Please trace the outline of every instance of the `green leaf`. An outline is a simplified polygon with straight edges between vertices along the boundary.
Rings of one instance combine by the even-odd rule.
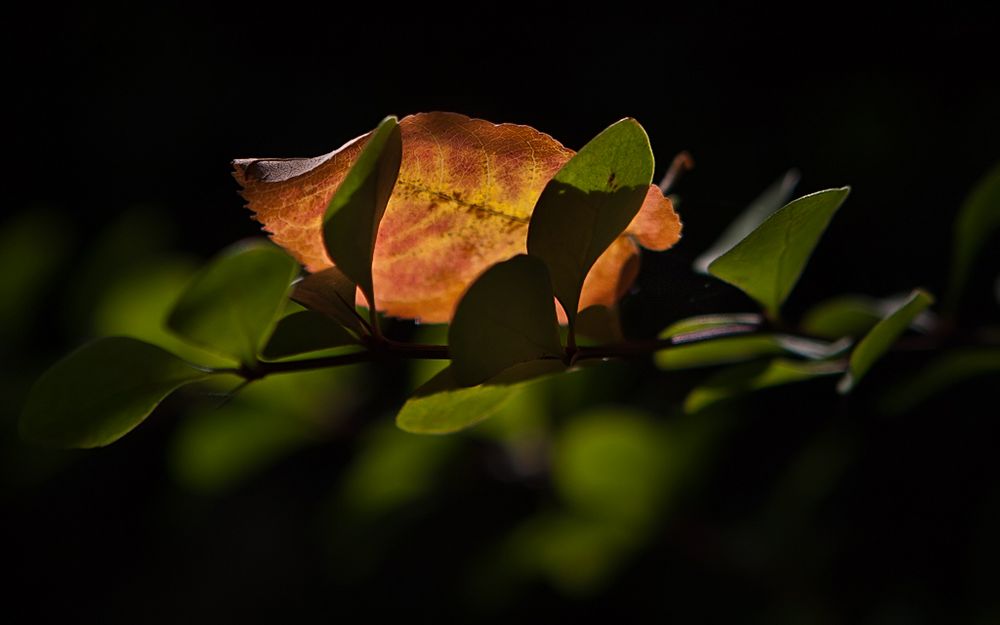
[[[56,447],[75,448],[89,448],[107,445],[118,439],[141,423],[166,396],[183,385],[203,379],[210,375],[156,346],[132,338],[112,337],[99,339],[76,350],[55,364],[39,378],[31,390],[21,416],[20,430],[23,437],[34,442]]]
[[[991,236],[1000,226],[1000,163],[997,163],[977,184],[965,200],[955,223],[953,241],[953,254],[949,292],[947,300],[949,309],[955,309],[972,271],[975,259]]]
[[[544,262],[528,255],[518,255],[489,268],[470,287],[458,305],[449,330],[449,348],[455,380],[461,385],[469,386],[481,383],[518,363],[547,358],[562,358],[563,352],[560,341],[551,285]]]
[[[835,339],[847,336],[854,337],[862,336],[878,323],[882,316],[879,302],[867,297],[856,295],[844,295],[827,300],[817,305],[808,311],[800,323],[802,331],[811,335],[831,339]]]
[[[699,256],[693,264],[693,268],[700,273],[708,273],[708,267],[717,258],[724,254],[748,235],[768,217],[787,203],[799,180],[799,172],[793,169],[785,173],[783,177],[771,185],[754,200],[739,217],[730,224],[711,248]]]
[[[355,307],[357,286],[335,266],[307,276],[295,283],[291,298],[308,309],[318,312],[334,320],[357,336],[362,337],[368,333]]]
[[[803,272],[805,265],[832,217],[849,194],[849,187],[817,192],[797,199],[776,212],[734,247],[711,263],[709,273],[739,288],[761,304],[770,317],[777,318],[780,308]]]
[[[671,370],[703,367],[742,362],[780,354],[790,354],[813,360],[830,358],[842,352],[850,345],[846,342],[829,343],[783,334],[749,334],[751,335],[729,336],[685,344],[683,343],[657,351],[654,355],[654,362],[662,369]]]
[[[313,311],[299,311],[283,317],[278,323],[270,339],[262,352],[262,356],[269,359],[276,359],[338,347],[358,344],[358,339],[344,328],[323,315]]]
[[[263,344],[268,338],[284,307],[291,283],[298,270],[298,264],[278,248],[264,241],[251,241],[232,246],[213,259],[194,279],[178,300],[167,319],[167,325],[173,332],[195,344],[246,363],[254,363]]]
[[[376,238],[380,223],[397,178],[402,156],[402,142],[397,117],[390,116],[384,119],[369,137],[362,151],[329,202],[323,221],[323,235],[326,251],[331,260],[347,277],[361,288],[370,306],[375,307],[371,269]]]
[[[482,384],[470,387],[460,385],[456,379],[454,366],[446,368],[417,390],[397,414],[396,421],[399,428],[412,433],[429,434],[441,434],[455,432],[476,424],[494,415],[511,399],[532,384],[547,376],[565,371],[563,364],[556,360],[541,360],[514,365]]]
[[[835,374],[843,373],[845,367],[839,363],[798,361],[781,358],[767,362],[748,363],[725,369],[712,376],[706,382],[690,391],[684,403],[684,410],[688,413],[695,413],[713,404],[754,391]]]
[[[532,213],[527,240],[528,253],[544,260],[550,272],[555,292],[573,328],[578,309],[580,294],[584,280],[594,262],[625,229],[639,210],[645,198],[653,173],[653,156],[646,133],[634,119],[624,119],[606,129],[581,149],[546,185]]]
[[[1000,374],[1000,348],[978,347],[957,350],[943,354],[937,357],[911,378],[891,389],[879,404],[886,411],[893,414],[904,413],[935,395],[940,393],[966,380]]]
[[[658,334],[660,339],[696,335],[700,336],[709,335],[714,332],[737,330],[743,328],[749,331],[758,328],[763,322],[762,316],[754,313],[735,313],[731,314],[723,314],[701,315],[680,320],[672,324]]]
[[[848,371],[838,385],[838,391],[845,394],[851,391],[874,364],[891,347],[918,315],[933,303],[933,297],[925,291],[917,289],[913,292],[908,299],[895,310],[883,319],[860,341],[851,354]]]

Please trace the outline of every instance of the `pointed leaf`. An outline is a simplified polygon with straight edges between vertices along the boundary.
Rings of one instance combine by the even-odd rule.
[[[454,367],[446,368],[417,390],[405,404],[396,417],[397,426],[408,432],[426,434],[442,434],[458,431],[476,424],[495,414],[510,400],[530,385],[545,377],[565,371],[563,364],[556,360],[542,360],[522,363],[512,366],[482,384],[475,386],[463,386],[456,380]]]
[[[323,219],[323,238],[326,251],[330,259],[366,296],[369,306],[374,301],[372,275],[372,265],[377,234],[391,194],[399,173],[402,156],[402,140],[397,118],[390,116],[383,120],[370,136],[330,201]]]
[[[355,308],[357,286],[336,267],[331,267],[305,277],[294,285],[291,298],[305,307],[334,320],[358,337],[368,334]]]
[[[293,279],[298,270],[297,263],[280,250],[267,242],[253,241],[232,246],[213,259],[194,279],[178,300],[167,319],[167,326],[179,336],[200,346],[247,363],[255,362],[260,349],[269,336],[284,306]]]
[[[909,298],[894,311],[879,322],[858,344],[850,356],[849,370],[838,385],[838,391],[845,394],[851,391],[879,358],[883,356],[910,325],[913,320],[933,303],[933,297],[925,291],[917,289],[913,292]]]
[[[156,346],[132,338],[110,337],[92,342],[71,353],[44,373],[31,390],[21,416],[20,431],[24,438],[45,445],[70,448],[90,448],[110,444],[140,424],[166,396],[183,385],[203,379],[210,375]]]
[[[684,411],[690,413],[697,412],[715,403],[754,391],[835,374],[843,373],[845,367],[839,363],[798,361],[779,358],[766,363],[748,363],[725,369],[710,377],[707,381],[690,392],[684,402]]]
[[[977,184],[965,200],[955,223],[953,241],[953,253],[948,304],[951,309],[955,308],[969,278],[975,259],[990,238],[1000,226],[1000,163],[997,163]]]
[[[742,336],[730,336],[686,344],[682,343],[656,352],[653,359],[660,368],[668,370],[702,367],[741,362],[779,354],[790,354],[813,360],[825,359],[836,355],[849,347],[849,343],[829,343],[783,334],[753,334]],[[682,341],[685,335],[681,335],[677,338]]]
[[[653,156],[646,133],[634,119],[625,119],[609,127],[588,143],[560,169],[544,189],[532,214],[527,239],[528,253],[545,261],[549,269],[555,293],[572,325],[578,312],[584,280],[597,259],[627,227],[639,211],[646,197],[653,174]]]
[[[461,386],[479,384],[518,363],[547,358],[561,358],[563,354],[558,332],[551,285],[545,265],[539,259],[525,255],[518,255],[487,270],[470,288],[459,304],[449,331],[449,347],[455,379]]]
[[[811,254],[832,217],[849,194],[849,187],[822,191],[799,198],[779,210],[730,250],[715,260],[708,268],[710,273],[742,290],[761,304],[770,316],[776,317],[781,306],[800,277]]]
[[[265,358],[276,359],[343,346],[358,345],[358,339],[339,324],[314,311],[300,311],[282,318],[278,323],[262,354]]]
[[[709,273],[708,267],[717,258],[724,254],[753,231],[768,217],[787,203],[799,180],[799,172],[793,169],[786,172],[784,176],[766,189],[760,196],[756,198],[738,218],[731,223],[711,248],[699,256],[693,264],[694,269],[700,273]]]
[[[493,123],[452,113],[435,112],[406,116],[399,123],[404,151],[399,176],[380,226],[374,252],[373,283],[379,310],[391,316],[417,318],[426,323],[448,322],[452,317],[459,299],[473,281],[490,266],[525,251],[529,219],[544,187],[574,153],[551,137],[527,126]],[[235,175],[255,216],[278,243],[314,273],[331,266],[322,241],[322,219],[328,203],[371,135],[365,135],[324,156],[310,159],[247,159],[235,161]],[[623,272],[624,263],[635,264],[639,256],[634,241],[650,249],[665,250],[679,240],[681,224],[671,202],[654,186],[649,186],[643,206],[617,244],[598,263],[604,265],[599,274],[585,283],[580,306],[613,305],[634,279],[635,271]]]
[[[705,336],[715,332],[730,331],[740,328],[745,328],[749,331],[757,328],[763,323],[763,319],[760,315],[753,313],[734,313],[730,314],[724,314],[702,315],[680,320],[670,325],[659,334],[659,338],[664,338],[696,336]]]

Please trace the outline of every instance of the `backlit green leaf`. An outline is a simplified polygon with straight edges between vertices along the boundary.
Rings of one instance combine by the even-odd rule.
[[[557,360],[543,360],[517,364],[482,384],[470,387],[461,385],[455,380],[453,367],[446,368],[417,390],[401,409],[396,418],[397,425],[405,431],[424,434],[441,434],[453,432],[472,426],[494,415],[511,399],[530,385],[547,376],[564,371],[565,367]]]
[[[849,393],[870,369],[891,347],[918,315],[933,303],[933,297],[925,291],[917,290],[894,311],[879,322],[858,344],[851,354],[848,371],[837,386],[840,393]]]
[[[264,241],[251,241],[231,246],[214,259],[197,275],[178,300],[167,320],[168,327],[178,335],[195,344],[246,363],[254,362],[262,346],[269,336],[284,306],[293,279],[298,270],[298,264],[278,248]]]
[[[325,247],[330,260],[352,281],[359,286],[371,305],[374,300],[371,269],[378,228],[397,178],[402,156],[402,141],[397,119],[391,116],[384,119],[369,137],[362,151],[329,202],[323,221],[323,235]]]
[[[459,303],[449,330],[449,348],[455,380],[461,385],[468,386],[484,382],[515,364],[546,358],[562,358],[551,284],[544,263],[538,259],[527,255],[518,255],[487,270],[473,283]]]
[[[684,410],[689,413],[694,413],[718,402],[757,390],[842,373],[845,367],[839,363],[799,361],[780,358],[764,363],[748,363],[725,369],[712,376],[706,382],[690,391],[684,403]]]
[[[824,338],[835,339],[847,336],[854,337],[864,336],[882,317],[879,308],[879,302],[871,298],[858,295],[844,295],[827,300],[817,305],[808,311],[800,323],[802,330],[808,334]]]
[[[801,275],[809,258],[828,224],[849,193],[849,187],[822,191],[799,198],[777,211],[734,247],[711,263],[708,269],[711,274],[739,288],[760,303],[770,317],[777,317],[780,308]]]
[[[553,178],[545,187],[532,213],[527,240],[528,253],[544,260],[550,272],[554,290],[572,325],[576,316],[583,282],[594,262],[625,229],[639,210],[645,198],[653,173],[653,156],[646,133],[634,119],[624,119],[606,129],[581,149]]]
[[[141,423],[167,395],[183,385],[203,379],[210,375],[156,346],[132,338],[112,337],[97,340],[82,347],[55,364],[39,378],[30,392],[20,420],[20,430],[23,437],[34,442],[56,447],[75,448],[99,447],[115,441]]]

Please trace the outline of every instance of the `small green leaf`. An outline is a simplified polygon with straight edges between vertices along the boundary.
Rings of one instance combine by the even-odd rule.
[[[849,343],[830,343],[782,334],[752,334],[739,336],[729,336],[685,344],[683,343],[657,351],[654,355],[654,362],[662,369],[671,370],[703,367],[742,362],[780,354],[790,354],[813,360],[829,358],[843,351],[848,347]]]
[[[913,292],[910,297],[895,310],[879,322],[858,344],[851,354],[849,369],[838,385],[838,391],[843,394],[850,392],[878,359],[882,357],[910,325],[916,317],[933,303],[933,297],[925,291],[917,289]]]
[[[707,381],[690,392],[684,402],[684,410],[688,413],[694,413],[718,402],[758,390],[845,372],[844,366],[838,363],[798,361],[779,358],[766,363],[748,363],[725,369],[710,377]]]
[[[449,348],[455,380],[461,385],[470,386],[483,382],[518,363],[547,358],[562,358],[563,352],[560,341],[551,285],[544,262],[528,255],[519,255],[491,267],[472,284],[458,305],[449,330]]]
[[[708,267],[717,258],[724,254],[753,231],[768,217],[787,203],[799,180],[799,172],[793,169],[786,172],[782,178],[771,185],[747,207],[743,213],[729,225],[712,247],[697,258],[693,265],[694,269],[700,273],[708,273]]]
[[[494,415],[511,399],[532,384],[547,376],[565,371],[563,364],[556,360],[541,360],[514,365],[486,382],[476,386],[461,386],[455,378],[454,366],[446,368],[417,390],[413,396],[406,402],[396,417],[398,427],[411,433],[430,434],[441,434],[455,432],[476,424]]]
[[[849,187],[818,192],[799,198],[777,211],[734,247],[711,263],[708,272],[742,290],[762,305],[769,316],[776,319],[780,308],[803,272],[806,263],[831,219],[849,194]]]
[[[965,200],[955,223],[953,241],[953,254],[949,292],[947,300],[949,309],[954,310],[970,276],[975,259],[991,236],[1000,226],[1000,163],[997,163],[977,184]]]
[[[914,376],[889,390],[879,405],[886,411],[893,414],[904,413],[935,395],[969,379],[1000,375],[1000,348],[978,347],[955,350],[938,356]]]
[[[374,298],[371,268],[376,238],[380,223],[397,178],[402,156],[402,140],[397,118],[391,116],[384,119],[370,135],[362,151],[329,202],[323,221],[323,237],[327,253],[331,260],[349,279],[360,287],[371,306]]]
[[[835,339],[847,336],[854,337],[862,336],[878,323],[882,316],[879,302],[871,298],[858,295],[844,295],[827,300],[810,309],[803,318],[800,324],[802,331],[811,335],[831,339]]]
[[[624,230],[639,210],[647,193],[653,172],[653,156],[646,133],[634,119],[624,119],[606,129],[581,149],[546,185],[532,213],[527,240],[528,253],[544,260],[550,271],[555,293],[573,327],[578,310],[580,294],[584,280],[595,261]]]
[[[335,266],[307,276],[295,283],[291,298],[305,307],[329,317],[359,337],[366,335],[367,331],[355,307],[357,286]]]
[[[193,280],[178,300],[167,319],[167,326],[179,336],[195,344],[246,363],[254,362],[262,346],[269,336],[285,304],[291,283],[298,270],[298,264],[278,248],[264,241],[252,241],[231,246],[215,258]]]
[[[46,371],[31,389],[20,419],[20,431],[24,438],[45,445],[68,448],[89,448],[107,445],[118,439],[141,423],[166,396],[183,385],[203,379],[210,375],[156,346],[132,338],[110,337],[92,342],[71,353]]]
[[[358,344],[358,339],[345,329],[325,316],[313,311],[299,311],[283,317],[278,323],[270,339],[262,352],[262,356],[269,359],[276,359],[338,347]]]
[[[714,332],[737,330],[743,328],[749,331],[757,328],[763,323],[763,319],[760,315],[753,313],[736,313],[732,314],[724,314],[702,315],[676,321],[658,334],[661,339],[694,335],[709,335]]]

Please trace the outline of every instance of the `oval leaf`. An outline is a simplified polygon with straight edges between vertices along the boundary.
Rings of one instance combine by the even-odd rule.
[[[674,338],[680,344],[654,353],[654,360],[660,368],[669,370],[702,367],[746,361],[779,354],[789,354],[812,360],[831,358],[851,346],[849,342],[840,342],[830,343],[782,334],[756,334],[740,336],[729,336],[685,344],[684,343],[692,334],[681,335]],[[711,328],[703,332],[712,332]],[[693,334],[705,336],[697,332]]]
[[[262,346],[269,336],[286,302],[286,297],[298,268],[294,260],[272,245],[265,242],[254,241],[237,244],[224,251],[209,263],[194,279],[176,303],[167,320],[168,327],[181,337],[201,346],[246,363],[254,362]]]
[[[391,316],[417,318],[429,324],[451,320],[459,299],[477,277],[495,263],[525,252],[529,218],[545,185],[574,154],[551,137],[525,125],[497,124],[452,113],[435,112],[408,116],[398,122],[404,148],[398,179],[379,228],[374,251],[372,280],[379,310]],[[322,221],[327,205],[369,138],[365,135],[324,156],[311,159],[246,159],[234,161],[235,175],[255,216],[282,246],[314,273],[331,266],[324,247]],[[643,207],[619,240],[598,262],[604,269],[584,285],[581,307],[597,304],[612,306],[631,283],[636,272],[624,273],[624,264],[637,262],[638,250],[631,238],[649,249],[666,250],[679,239],[681,226],[672,204],[654,185],[649,187]]]
[[[402,141],[397,118],[390,116],[383,120],[368,138],[363,148],[331,199],[323,219],[323,241],[330,260],[352,281],[357,284],[365,295],[369,306],[373,306],[374,299],[372,277],[372,265],[377,234],[388,202],[399,173],[402,156]]]
[[[773,214],[745,238],[708,266],[709,273],[737,287],[761,304],[772,319],[777,317],[779,309],[800,277],[812,252],[833,216],[849,194],[849,187],[817,192],[795,200]]]
[[[560,342],[551,286],[545,265],[539,259],[525,255],[520,255],[490,268],[474,283],[460,302],[449,330],[449,348],[455,380],[460,384],[467,386],[481,383],[515,364],[546,358],[562,358],[563,352]]]
[[[980,180],[965,200],[955,223],[953,242],[953,254],[948,302],[949,308],[954,310],[969,278],[976,257],[994,232],[1000,227],[1000,163],[998,163]]]
[[[278,323],[262,354],[265,358],[276,359],[338,347],[358,344],[358,339],[344,328],[323,315],[313,311],[299,311],[283,317]]]
[[[561,168],[545,187],[532,213],[527,238],[528,253],[542,259],[548,267],[556,295],[573,328],[578,309],[584,281],[594,263],[631,222],[644,202],[653,175],[653,156],[646,133],[634,119],[625,119],[606,129],[586,145]]]
[[[476,424],[496,414],[507,402],[533,383],[545,377],[565,371],[563,364],[555,359],[522,363],[513,366],[482,384],[475,386],[462,386],[456,381],[454,367],[447,367],[416,391],[397,414],[396,421],[398,427],[408,432],[424,434],[443,434],[458,431]]]
[[[902,305],[879,322],[858,344],[851,354],[848,372],[838,384],[838,391],[843,394],[850,392],[878,359],[882,357],[910,325],[916,317],[933,303],[933,297],[925,291],[917,289]]]
[[[106,445],[118,439],[141,423],[166,396],[183,385],[203,379],[210,375],[156,346],[132,338],[112,337],[97,340],[78,349],[51,367],[35,384],[30,392],[20,420],[20,432],[24,438],[50,446],[70,448],[90,448]]]
[[[685,399],[684,410],[688,413],[697,412],[713,404],[758,390],[812,379],[844,372],[844,366],[838,363],[822,362],[807,362],[779,358],[766,363],[749,363],[722,370],[691,391]]]

